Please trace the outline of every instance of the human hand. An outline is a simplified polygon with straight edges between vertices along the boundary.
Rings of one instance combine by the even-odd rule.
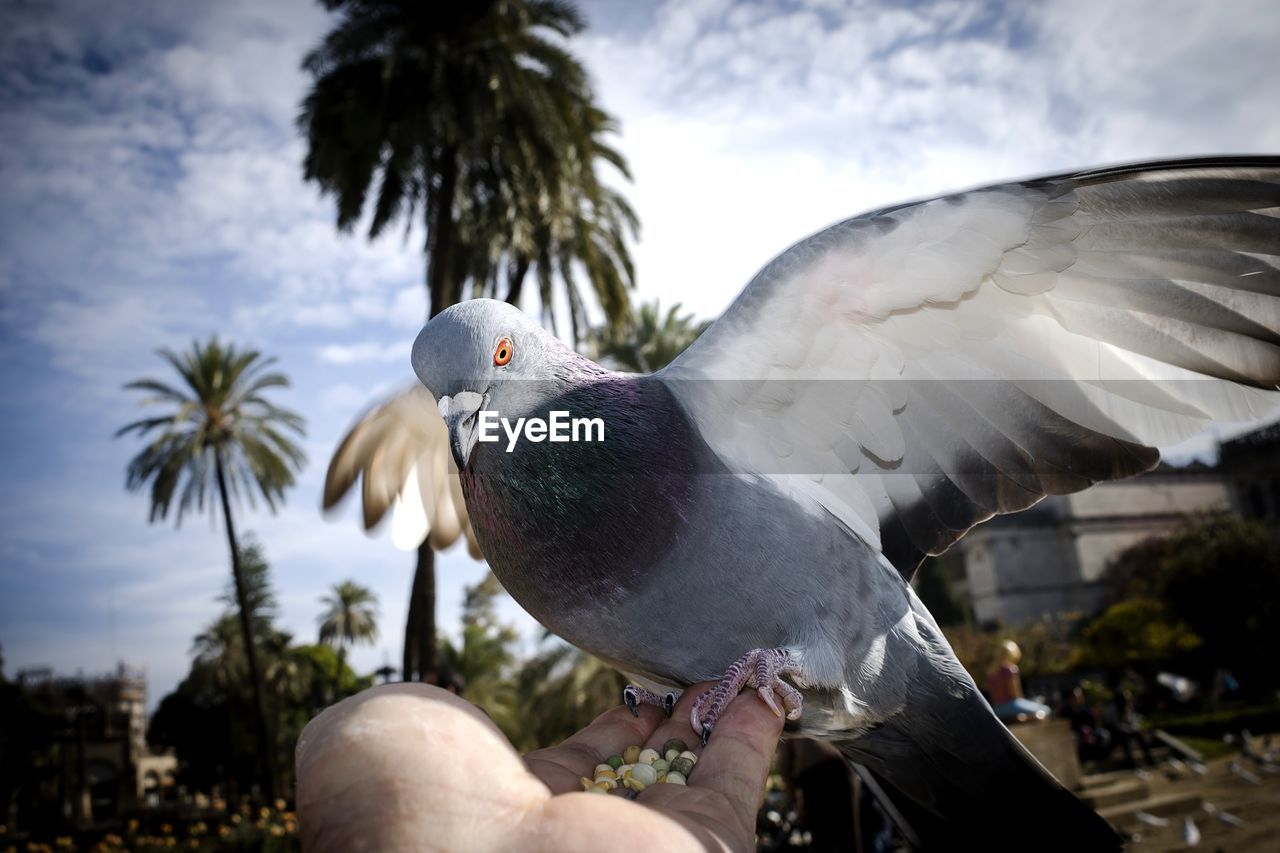
[[[688,721],[693,699],[711,684],[696,685],[684,694],[669,720],[657,707],[641,706],[637,718],[624,706],[614,708],[559,745],[520,756],[482,710],[453,694],[418,682],[373,687],[323,712],[308,724],[297,744],[297,805],[304,848],[311,850],[467,850],[594,851],[616,848],[648,850],[754,850],[755,817],[763,796],[765,779],[783,724],[751,690],[735,698],[719,722],[686,785],[658,784],[646,788],[632,802],[623,788],[606,795],[582,793],[579,778],[592,776],[595,766],[633,744],[658,749],[671,737],[698,744]]]

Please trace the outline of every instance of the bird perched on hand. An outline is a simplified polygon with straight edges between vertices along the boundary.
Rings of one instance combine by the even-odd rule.
[[[849,757],[871,768],[912,812],[914,825],[946,845],[968,836],[991,848],[1023,843],[1092,849],[1119,845],[1111,829],[1045,772],[998,721],[908,583],[923,556],[940,553],[981,520],[1157,465],[1156,449],[1196,433],[1212,420],[1257,419],[1280,404],[1280,158],[1244,158],[1140,164],[992,186],[857,216],[803,240],[766,265],[719,320],[667,368],[650,375],[616,374],[575,353],[510,305],[481,299],[453,306],[429,321],[413,345],[413,369],[439,403],[477,541],[506,589],[545,626],[636,678],[631,700],[656,701],[665,689],[721,678],[695,706],[692,723],[706,737],[729,699],[747,684],[804,734],[834,740]],[[530,429],[512,442],[479,440],[491,419],[549,419],[555,410],[604,422],[603,441],[552,442]]]

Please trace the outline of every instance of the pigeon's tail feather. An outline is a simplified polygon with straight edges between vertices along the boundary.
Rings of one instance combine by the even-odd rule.
[[[840,743],[841,752],[863,769],[859,771],[889,802],[885,804],[914,848],[954,850],[970,841],[982,850],[1120,850],[1122,839],[1099,815],[1065,788],[1014,738],[977,693],[965,696],[934,694],[927,707],[918,707],[879,727],[857,739]]]

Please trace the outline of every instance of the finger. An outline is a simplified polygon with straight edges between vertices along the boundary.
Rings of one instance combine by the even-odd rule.
[[[754,826],[755,816],[763,796],[765,783],[784,723],[783,719],[772,712],[760,699],[753,689],[736,696],[716,725],[713,736],[702,751],[689,782],[690,786],[705,788],[721,794],[727,799],[744,826]]]
[[[665,715],[662,709],[652,706],[640,706],[636,717],[622,704],[599,716],[593,722],[558,745],[528,753],[525,757],[526,766],[556,794],[581,790],[581,777],[592,777],[594,768],[611,756],[619,754],[629,746],[643,744]]]

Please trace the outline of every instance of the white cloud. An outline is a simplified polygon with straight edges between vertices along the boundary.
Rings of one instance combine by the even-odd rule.
[[[641,293],[682,301],[703,316],[715,316],[772,255],[821,226],[876,206],[987,182],[1125,159],[1280,148],[1280,120],[1264,93],[1280,90],[1272,37],[1280,15],[1273,3],[1151,3],[1061,2],[1008,6],[973,1],[905,6],[809,4],[822,14],[758,4],[666,3],[654,13],[650,31],[590,33],[581,45],[608,107],[623,119],[621,147],[635,168],[636,186],[630,191],[645,228],[637,254]]]
[[[331,364],[344,365],[369,362],[380,363],[402,362],[407,361],[408,348],[404,342],[388,342],[367,341],[358,343],[343,345],[336,344],[323,346],[316,351],[321,360]]]

